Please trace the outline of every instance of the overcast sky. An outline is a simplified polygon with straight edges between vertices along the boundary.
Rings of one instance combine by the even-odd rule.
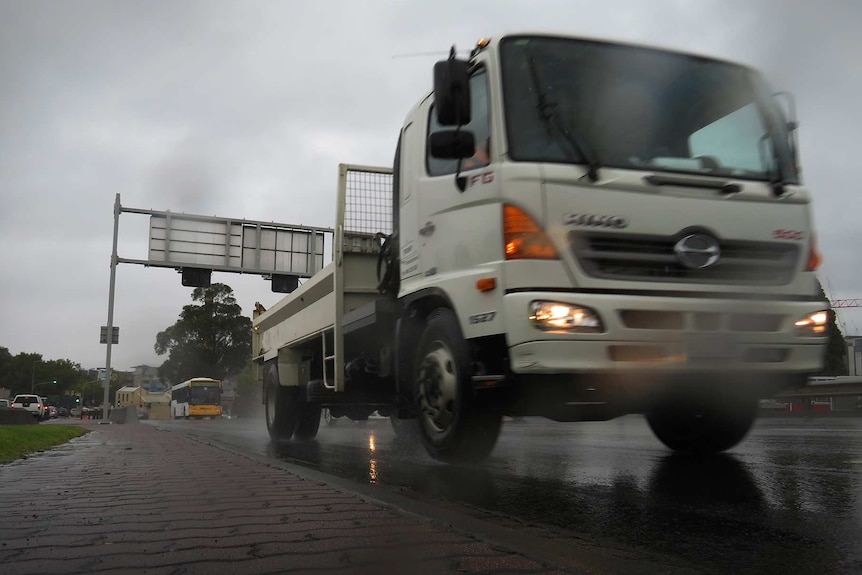
[[[862,297],[860,186],[852,171],[860,165],[862,66],[859,39],[862,2],[766,0],[426,1],[207,1],[151,0],[135,2],[0,0],[0,344],[13,352],[41,352],[46,359],[69,359],[87,368],[105,365],[105,346],[99,343],[99,326],[106,324],[114,195],[120,192],[122,206],[332,227],[338,162],[390,166],[400,124],[415,101],[430,89],[435,56],[395,57],[439,51],[443,57],[452,43],[467,50],[478,37],[527,28],[646,42],[740,61],[763,69],[774,88],[791,90],[797,98],[804,180],[815,196],[815,220],[825,261],[820,273],[833,298]],[[114,324],[120,326],[120,345],[113,348],[113,368],[124,370],[142,363],[158,365],[165,359],[152,351],[156,333],[173,324],[191,296],[174,270],[122,264],[118,266]],[[261,277],[216,273],[212,280],[231,284],[246,315],[258,300],[268,307],[280,298]],[[147,258],[147,216],[121,215],[119,256]],[[860,334],[862,312],[853,309],[839,314],[850,333]]]

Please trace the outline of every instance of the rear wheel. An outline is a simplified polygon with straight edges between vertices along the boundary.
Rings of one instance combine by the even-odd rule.
[[[299,392],[301,388],[295,387],[284,387],[280,385],[276,368],[272,366],[266,377],[265,392],[265,408],[267,429],[272,441],[287,441],[293,436],[299,422],[301,411]]]
[[[322,417],[325,424],[330,427],[335,425],[337,422],[337,418],[333,416],[329,408],[324,408],[322,411]]]
[[[298,440],[305,441],[314,439],[318,433],[321,420],[321,409],[319,404],[313,403],[303,403],[300,410],[301,411],[294,434],[294,437]]]
[[[470,382],[470,358],[469,349],[461,334],[457,319],[451,309],[439,308],[429,315],[424,333],[420,339],[415,369],[416,395],[418,412],[417,419],[422,441],[427,451],[436,459],[449,462],[481,461],[488,456],[493,449],[499,434],[502,418],[502,411],[490,401],[492,397],[485,396],[483,402],[474,394]]]
[[[668,447],[676,451],[698,453],[717,453],[734,447],[746,436],[756,418],[757,410],[757,400],[749,397],[712,397],[671,401],[658,407],[647,414],[647,422],[658,439]]]

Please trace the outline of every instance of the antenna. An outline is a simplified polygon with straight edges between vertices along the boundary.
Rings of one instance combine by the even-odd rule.
[[[391,59],[410,58],[420,57],[443,56],[447,56],[447,51],[436,51],[420,52],[397,54],[393,55]]]
[[[437,57],[453,57],[453,53],[457,54],[454,44],[449,51],[441,50],[418,52],[404,53],[392,55],[392,59],[394,59],[428,57],[436,56]],[[469,51],[460,51],[465,57],[469,57]]]

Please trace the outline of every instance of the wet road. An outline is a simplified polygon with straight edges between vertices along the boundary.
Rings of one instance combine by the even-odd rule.
[[[630,549],[673,558],[708,573],[862,573],[862,418],[761,418],[745,442],[725,455],[695,458],[673,455],[656,441],[641,417],[631,416],[608,422],[560,424],[537,418],[507,421],[494,454],[483,466],[451,467],[431,460],[411,434],[396,436],[386,419],[361,424],[340,419],[334,427],[322,427],[316,442],[275,447],[269,442],[262,420],[233,420],[150,422],[246,451],[281,459],[361,483],[372,484],[440,505],[456,506],[476,516],[493,517],[511,527],[537,530],[550,538],[575,540],[599,547]]]

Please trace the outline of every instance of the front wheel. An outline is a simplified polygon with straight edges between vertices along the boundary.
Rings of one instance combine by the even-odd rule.
[[[733,398],[721,397],[669,402],[647,413],[646,418],[651,430],[661,442],[674,451],[697,453],[717,453],[734,447],[744,438],[754,423],[757,413],[757,400],[745,397]]]
[[[471,385],[469,348],[461,333],[457,319],[450,309],[441,308],[432,312],[427,319],[426,327],[420,340],[414,373],[416,385],[417,417],[421,439],[428,453],[436,459],[449,462],[481,461],[491,453],[499,435],[503,412],[493,402],[493,396],[475,396]]]

